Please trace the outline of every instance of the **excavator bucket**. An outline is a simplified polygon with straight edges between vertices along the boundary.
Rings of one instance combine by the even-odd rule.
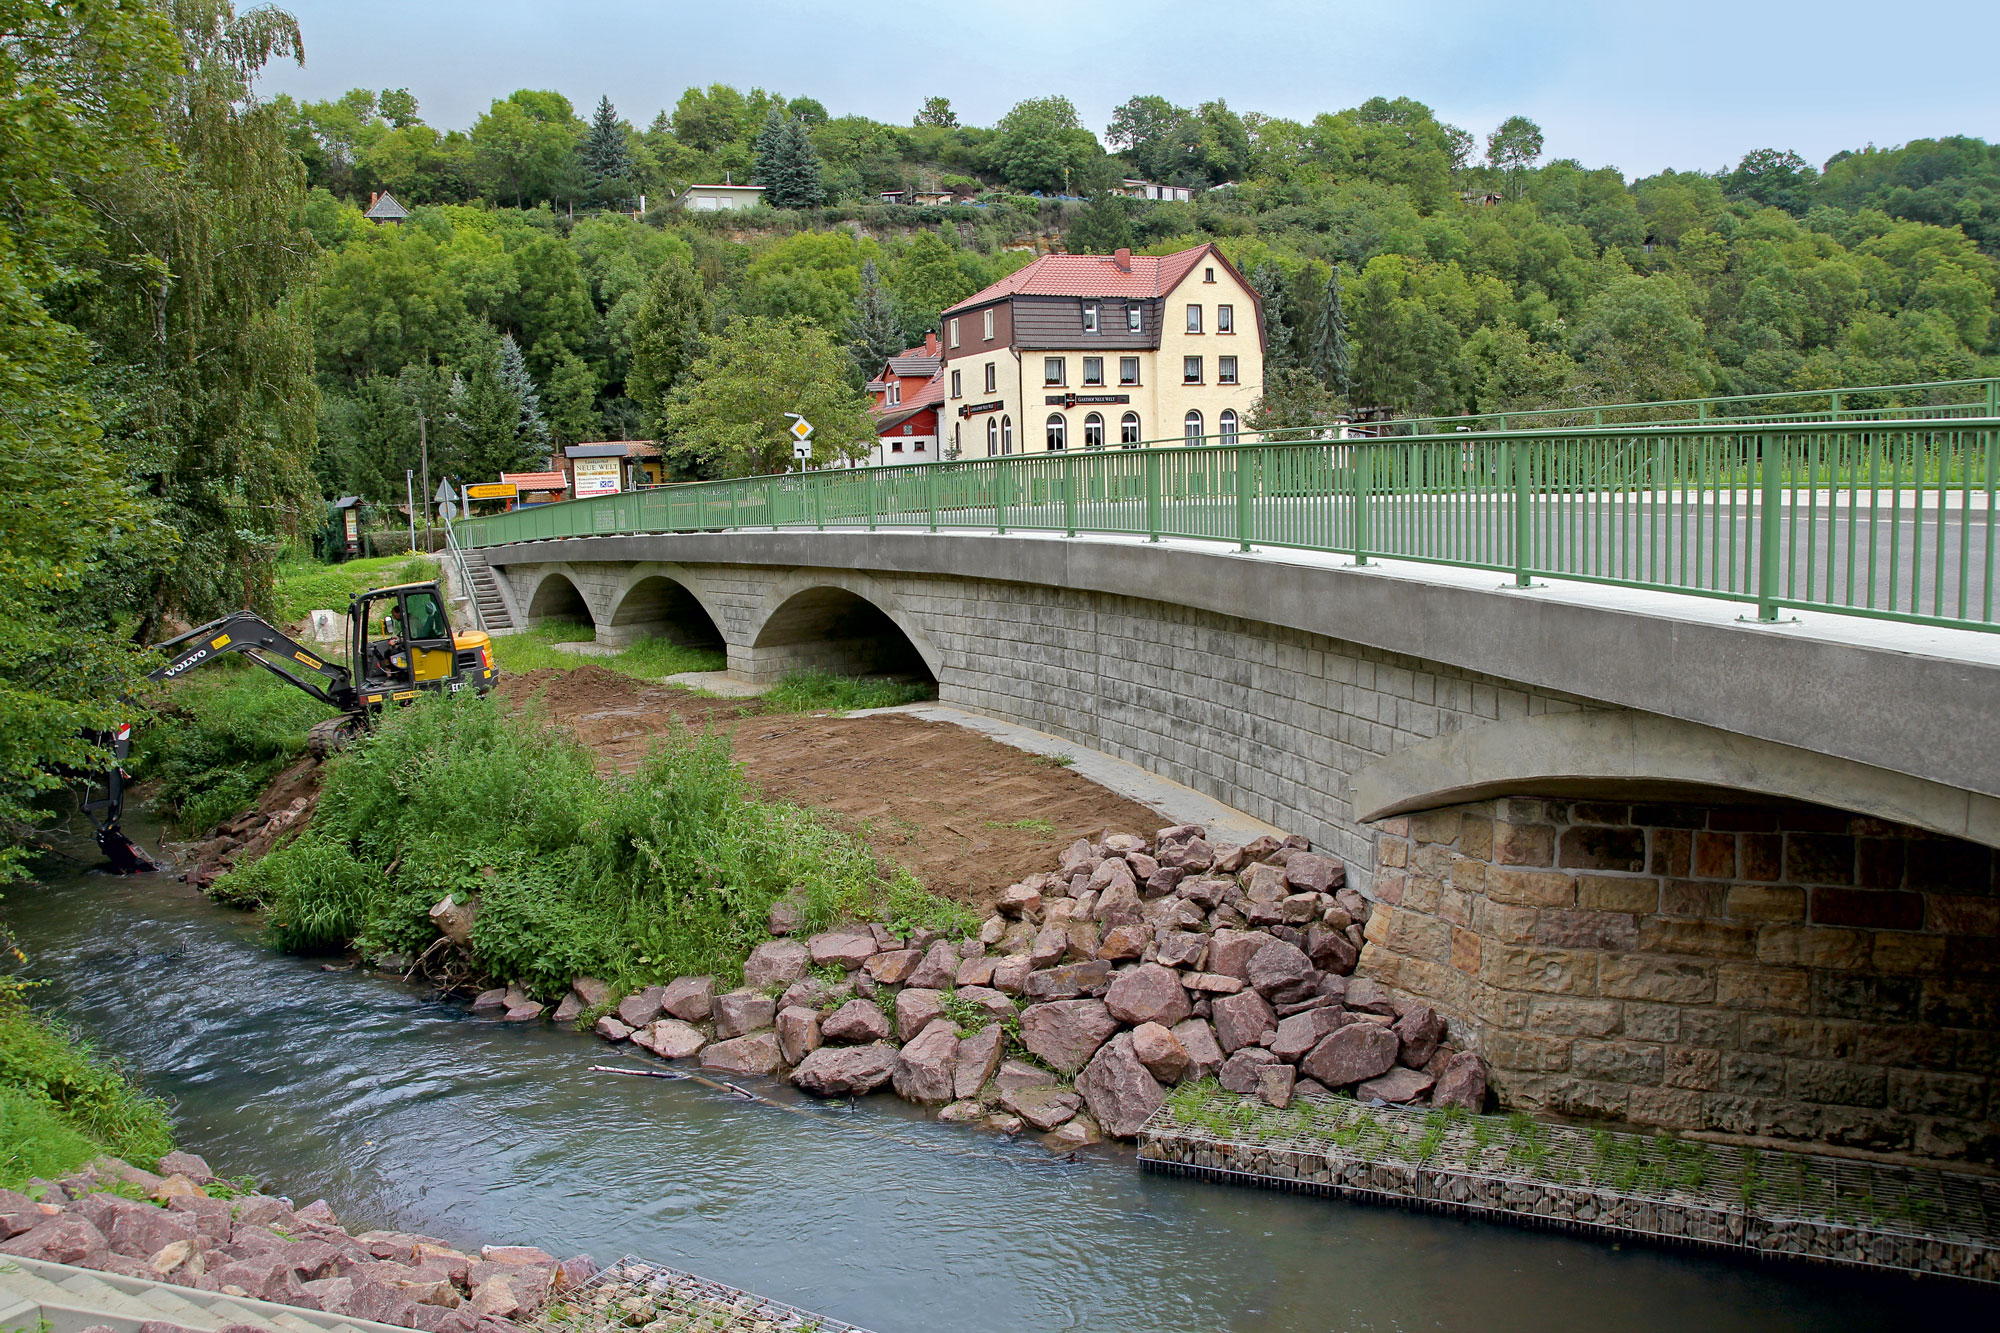
[[[119,830],[99,830],[96,841],[107,861],[107,868],[112,874],[127,875],[156,872],[161,868],[135,843]]]

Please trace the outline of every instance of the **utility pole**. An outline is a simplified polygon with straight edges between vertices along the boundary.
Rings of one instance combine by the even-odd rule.
[[[419,426],[421,462],[424,489],[427,497],[431,494],[428,466],[427,437],[426,418],[420,402],[416,410],[417,422]],[[429,506],[427,501],[426,511],[425,534],[426,549],[428,550],[432,532]]]
[[[411,550],[414,552],[416,544],[415,527],[415,510],[413,490],[413,479],[414,473],[412,469],[406,469],[406,498]]]

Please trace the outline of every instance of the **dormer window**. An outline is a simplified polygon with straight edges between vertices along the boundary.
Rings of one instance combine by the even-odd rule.
[[[1136,334],[1142,332],[1143,324],[1142,308],[1134,304],[1127,307],[1127,322],[1128,332]]]
[[[1090,334],[1099,333],[1099,305],[1095,302],[1085,302],[1082,307],[1083,332]]]
[[[949,342],[950,346],[955,348],[960,345],[960,337],[959,322],[958,318],[953,318],[948,324]]]
[[[988,341],[993,340],[995,329],[994,312],[990,308],[983,312],[983,338]]]
[[[891,381],[887,387],[886,401],[891,407],[900,403],[900,381]]]

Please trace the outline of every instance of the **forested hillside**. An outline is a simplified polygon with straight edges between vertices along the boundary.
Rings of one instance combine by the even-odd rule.
[[[960,126],[944,98],[926,100],[907,127],[830,114],[818,100],[716,86],[688,90],[641,131],[602,99],[588,120],[559,93],[522,90],[499,100],[465,133],[430,128],[407,89],[280,108],[314,190],[306,217],[323,248],[316,343],[325,398],[319,473],[327,488],[391,495],[416,441],[415,403],[439,420],[452,385],[482,406],[459,416],[442,447],[467,476],[530,461],[554,439],[657,437],[700,420],[700,402],[669,403],[698,346],[745,316],[766,316],[763,337],[852,348],[851,390],[863,364],[932,328],[938,311],[1046,249],[1165,252],[1214,239],[1264,294],[1272,348],[1266,420],[1292,421],[1354,408],[1430,414],[1953,378],[1993,372],[2000,247],[2000,149],[1963,137],[1840,154],[1820,170],[1783,151],[1753,152],[1732,170],[1670,172],[1635,180],[1549,155],[1536,125],[1516,116],[1480,140],[1409,99],[1378,99],[1304,123],[1136,95],[1097,136],[1062,97],[1024,100],[991,129]],[[695,216],[670,206],[681,188],[726,179],[764,182],[777,209]],[[1142,202],[1104,192],[1126,175],[1195,187],[1191,203]],[[370,227],[356,207],[386,188],[415,211],[403,229]],[[510,337],[541,400],[527,416],[506,411]],[[883,190],[953,190],[966,203],[932,209],[880,203]],[[730,470],[719,456],[682,451],[688,476]]]

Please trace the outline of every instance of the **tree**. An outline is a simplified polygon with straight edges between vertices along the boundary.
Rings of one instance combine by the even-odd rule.
[[[628,141],[628,127],[620,120],[607,96],[601,96],[590,128],[579,147],[585,187],[600,201],[611,203],[628,203],[634,165]]]
[[[1707,393],[1713,381],[1702,326],[1694,317],[1686,290],[1675,278],[1629,275],[1610,284],[1592,299],[1570,334],[1570,353],[1578,360],[1588,392],[1597,402],[1641,402],[1689,398]]]
[[[821,159],[809,132],[803,123],[774,107],[757,139],[757,177],[766,187],[765,202],[775,208],[815,208],[826,202]]]
[[[787,470],[791,457],[788,413],[800,413],[814,424],[812,463],[819,465],[865,457],[876,439],[869,401],[849,380],[849,356],[822,330],[800,319],[752,317],[742,318],[716,337],[668,394],[665,407],[665,449],[680,471],[702,477],[753,475]]]
[[[574,150],[582,129],[567,99],[552,91],[519,90],[503,100],[496,100],[473,126],[470,137],[475,162],[493,193],[511,198],[515,206],[552,199],[575,189]]]
[[[404,129],[418,124],[419,103],[417,99],[406,87],[390,90],[383,90],[376,99],[376,110],[393,128]]]
[[[1132,97],[1116,109],[1105,136],[1111,145],[1124,151],[1141,177],[1158,181],[1179,181],[1191,168],[1191,158],[1199,148],[1198,130],[1188,111],[1155,94]]]
[[[1506,120],[1487,137],[1487,164],[1505,176],[1509,198],[1518,199],[1525,191],[1525,173],[1542,154],[1544,145],[1543,132],[1534,121],[1516,114]]]
[[[595,402],[601,385],[596,371],[587,362],[565,350],[557,360],[549,378],[548,393],[548,427],[558,445],[570,445],[596,438],[602,421]]]
[[[503,334],[500,341],[500,378],[519,404],[517,438],[525,445],[545,450],[549,443],[550,432],[542,413],[539,392],[529,371],[523,354],[511,334]]]
[[[658,268],[631,330],[632,360],[626,382],[627,394],[647,416],[647,428],[658,434],[665,434],[664,414],[667,398],[699,355],[710,321],[709,301],[701,279],[687,259],[677,254],[669,256]]]
[[[1347,322],[1336,268],[1330,273],[1327,286],[1307,344],[1305,364],[1335,393],[1345,399],[1352,389],[1352,355],[1349,343]]]
[[[1779,208],[1796,216],[1802,216],[1812,204],[1817,174],[1796,152],[1762,149],[1744,155],[1735,170],[1723,178],[1724,191],[1731,197],[1750,199],[1761,205]]]
[[[1286,294],[1286,278],[1276,264],[1267,262],[1258,266],[1250,275],[1250,283],[1259,298],[1264,321],[1265,347],[1264,362],[1268,379],[1271,372],[1295,365],[1298,357],[1295,334],[1288,321],[1289,309]]]
[[[943,228],[918,234],[890,268],[888,281],[907,341],[914,342],[936,326],[940,312],[978,290],[981,284],[966,268],[969,257],[956,244],[955,234]]]
[[[865,379],[878,374],[889,358],[905,349],[904,336],[889,294],[882,284],[874,260],[864,261],[861,272],[861,287],[849,324],[849,349],[856,365]]]
[[[519,350],[510,336],[487,340],[485,345],[454,382],[449,402],[448,419],[455,432],[455,448],[437,451],[443,465],[466,479],[480,481],[496,479],[502,471],[528,470],[544,466],[549,456],[550,432],[541,415],[538,396]]]
[[[1098,149],[1094,136],[1082,126],[1073,105],[1065,97],[1055,96],[1019,101],[1000,122],[993,152],[994,162],[1010,186],[1019,191],[1066,192],[1073,174],[1083,167]]]
[[[803,316],[836,337],[842,337],[861,285],[861,253],[852,236],[843,231],[800,231],[768,247],[745,268],[737,299],[740,310],[774,317]]]
[[[1131,222],[1132,204],[1126,197],[1100,192],[1074,218],[1065,233],[1066,246],[1072,254],[1111,254],[1120,248],[1129,248],[1134,241]]]
[[[1328,387],[1325,381],[1306,367],[1290,366],[1273,369],[1267,368],[1263,390],[1255,401],[1245,422],[1245,429],[1271,440],[1315,439],[1324,437],[1324,429],[1342,410],[1342,402]]]
[[[947,96],[931,96],[926,98],[913,123],[918,126],[945,129],[955,128],[960,124]]]

